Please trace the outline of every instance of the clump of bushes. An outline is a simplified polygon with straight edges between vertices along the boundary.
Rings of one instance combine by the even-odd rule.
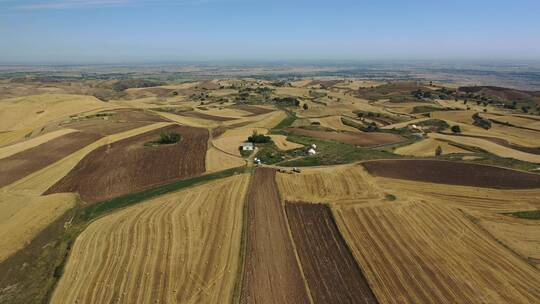
[[[451,131],[456,134],[462,133],[461,132],[460,126],[456,125],[455,125],[451,127]]]
[[[490,120],[483,118],[477,113],[475,113],[472,117],[474,121],[473,124],[474,125],[483,128],[487,130],[490,129],[492,124]]]
[[[163,130],[160,134],[160,138],[157,143],[160,144],[172,144],[176,143],[181,140],[181,136],[179,133],[173,132],[163,132]]]
[[[257,130],[256,132],[255,130],[252,135],[249,138],[248,136],[248,141],[254,143],[268,143],[271,141],[271,137],[262,134],[258,134]]]

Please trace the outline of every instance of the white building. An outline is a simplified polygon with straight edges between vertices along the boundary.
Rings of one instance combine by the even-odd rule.
[[[242,145],[242,150],[245,151],[253,151],[254,149],[254,144],[250,142],[244,142]]]
[[[316,153],[316,151],[312,148],[311,147],[308,151],[308,154],[311,155],[315,155]]]

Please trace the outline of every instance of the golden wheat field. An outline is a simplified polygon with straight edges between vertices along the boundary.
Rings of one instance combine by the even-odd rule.
[[[435,152],[438,147],[441,147],[443,155],[455,153],[470,153],[470,151],[460,148],[450,144],[446,141],[439,140],[431,138],[427,138],[407,146],[400,147],[394,150],[394,153],[402,155],[418,156],[422,157],[431,156],[435,156]]]
[[[276,179],[279,190],[284,201],[301,201],[321,203],[346,203],[351,202],[358,203],[362,201],[368,202],[382,198],[382,192],[376,184],[372,183],[370,175],[361,167],[353,165],[344,165],[324,168],[308,169],[303,170],[302,174],[277,173]]]
[[[55,194],[44,196],[39,196],[9,193],[0,192],[0,262],[24,247],[42,230],[74,206],[77,199],[76,194],[66,193]]]
[[[364,271],[369,283],[380,303],[534,303],[540,301],[540,279],[537,269],[502,247],[489,235],[473,223],[459,210],[424,202],[414,202],[373,207],[347,206],[335,207],[334,212],[339,228]]]
[[[239,157],[234,156],[226,153],[213,147],[210,147],[207,152],[205,162],[206,168],[206,172],[208,173],[221,171],[232,168],[241,166],[246,164],[245,160]]]
[[[239,175],[156,198],[139,205],[125,209],[104,217],[91,224],[77,239],[62,277],[52,297],[52,303],[106,303],[113,302],[136,303],[206,303],[231,302],[235,279],[238,273],[242,215],[245,195],[249,180],[249,175]]]

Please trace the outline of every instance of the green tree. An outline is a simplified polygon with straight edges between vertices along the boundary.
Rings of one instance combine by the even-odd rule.
[[[442,155],[443,151],[441,147],[442,146],[438,146],[435,151],[435,155],[438,156]]]

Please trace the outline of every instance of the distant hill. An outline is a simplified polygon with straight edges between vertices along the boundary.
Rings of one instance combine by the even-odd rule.
[[[498,100],[502,102],[511,102],[533,104],[540,107],[540,91],[529,91],[506,88],[494,86],[466,86],[464,87],[460,87],[457,91],[464,93],[469,93],[484,96],[487,98],[494,99]]]

